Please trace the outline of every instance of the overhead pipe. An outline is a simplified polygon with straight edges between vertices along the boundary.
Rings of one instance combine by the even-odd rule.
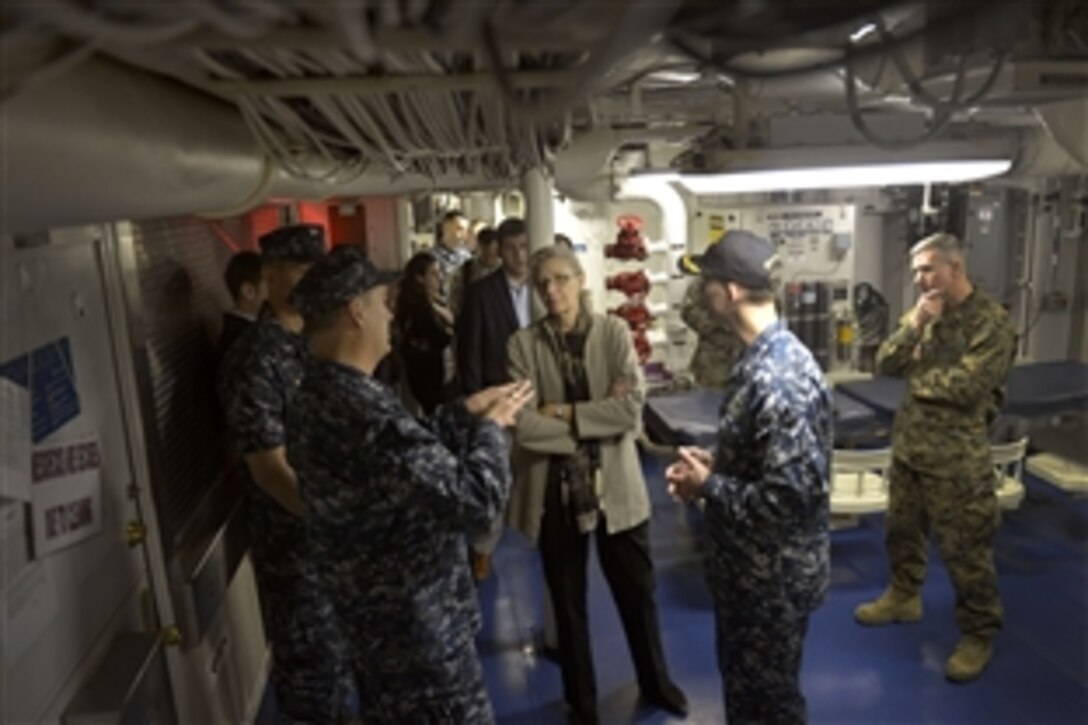
[[[4,226],[7,232],[34,231],[51,227],[110,221],[125,218],[145,218],[214,210],[236,205],[248,198],[262,178],[264,158],[236,109],[174,82],[130,69],[111,61],[95,58],[62,76],[46,81],[10,98],[2,107],[8,140],[2,164],[6,180]]]
[[[412,228],[413,224],[411,202],[406,198],[400,198],[395,201],[395,228],[398,268],[405,268],[412,255]]]
[[[1084,131],[1088,122],[1088,99],[1081,98],[1038,106],[1034,111],[1038,127],[1021,130],[1018,157],[1010,175],[1023,178],[1034,178],[1048,176],[1080,175],[1088,173],[1088,144],[1085,140]]]
[[[357,95],[394,93],[409,88],[414,92],[429,92],[488,91],[497,88],[494,74],[484,72],[441,75],[426,73],[405,73],[382,76],[366,76],[323,78],[295,78],[210,82],[206,85],[212,91],[230,95],[253,94],[290,97],[311,94],[348,93]],[[546,88],[564,88],[575,80],[577,76],[567,71],[519,71],[510,75],[510,85],[519,90],[532,90]]]
[[[675,184],[659,178],[644,176],[627,177],[615,195],[617,200],[631,200],[647,202],[659,207],[662,217],[662,232],[664,239],[673,249],[689,249],[689,216],[687,203]]]
[[[504,182],[476,175],[438,177],[370,171],[347,183],[329,183],[292,177],[266,158],[235,106],[176,82],[107,59],[93,58],[65,75],[42,82],[10,98],[1,105],[8,141],[1,164],[6,180],[2,232],[22,233],[60,226],[192,214],[237,214],[270,198],[302,199],[406,193],[431,189],[461,190],[501,188]],[[676,127],[623,129],[599,128],[574,136],[572,143],[556,155],[555,185],[564,194],[580,199],[609,191],[608,164],[618,148],[627,142],[682,142],[698,136],[697,130]],[[1049,129],[1025,132],[1014,176],[1025,177],[1085,173],[1085,168],[1067,149],[1083,149],[1083,144],[1064,130],[1084,127],[1082,123],[1061,123],[1063,117],[1084,119],[1083,102],[1049,106],[1040,111]]]
[[[630,143],[648,143],[655,142],[684,144],[698,137],[704,132],[704,128],[661,127],[631,128],[617,129],[605,126],[599,126],[590,130],[575,134],[570,143],[556,154],[554,162],[556,187],[563,195],[582,200],[611,198],[612,190],[608,175],[610,162],[620,147]]]
[[[2,233],[23,233],[64,226],[193,214],[216,215],[240,213],[271,198],[321,199],[333,196],[385,195],[432,189],[464,190],[499,187],[501,182],[477,176],[426,177],[418,174],[394,175],[382,170],[369,171],[347,183],[328,183],[292,177],[266,158],[235,106],[169,79],[142,72],[115,61],[95,57],[65,75],[42,82],[8,99],[1,107],[8,142],[1,162],[5,180]]]
[[[282,48],[295,51],[329,50],[330,41],[327,29],[320,27],[277,27],[257,37],[247,38],[213,30],[201,29],[166,44],[175,48],[186,49],[196,47],[212,50],[264,50],[268,48]],[[371,41],[378,50],[391,53],[406,52],[475,52],[479,50],[479,38],[475,32],[464,32],[458,27],[439,33],[426,28],[382,27],[371,28]],[[522,52],[582,52],[587,44],[587,39],[570,32],[556,33],[542,33],[535,29],[516,37],[516,45]],[[600,42],[600,37],[593,37],[592,42]]]
[[[540,168],[531,168],[523,174],[522,189],[526,204],[526,220],[531,251],[552,245],[554,237],[554,203],[552,182],[545,169]]]

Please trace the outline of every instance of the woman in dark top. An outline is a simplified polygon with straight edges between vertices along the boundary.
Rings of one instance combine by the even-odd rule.
[[[432,412],[437,405],[447,400],[447,390],[444,354],[452,339],[453,318],[448,309],[438,302],[441,283],[437,261],[429,252],[420,252],[412,257],[407,265],[401,282],[394,320],[394,328],[399,355],[410,390],[426,414]]]

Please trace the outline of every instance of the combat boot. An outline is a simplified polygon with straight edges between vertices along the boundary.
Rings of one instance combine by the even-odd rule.
[[[861,624],[871,626],[879,626],[897,622],[915,622],[920,620],[922,616],[922,603],[919,595],[905,596],[889,587],[874,601],[863,604],[857,607],[854,612],[856,621]]]
[[[992,656],[992,642],[990,637],[975,635],[965,635],[960,640],[946,664],[945,673],[948,679],[957,682],[968,682],[978,677],[988,664]]]

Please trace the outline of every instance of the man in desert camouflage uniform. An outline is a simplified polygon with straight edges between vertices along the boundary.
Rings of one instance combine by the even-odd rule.
[[[683,499],[704,501],[707,526],[707,581],[715,600],[717,646],[728,720],[730,724],[798,724],[806,721],[806,704],[799,683],[804,639],[811,612],[823,601],[829,581],[829,477],[832,442],[831,396],[822,372],[805,346],[783,326],[776,313],[769,266],[774,254],[769,242],[739,229],[728,233],[701,257],[688,260],[689,271],[698,270],[711,312],[730,324],[746,347],[724,389],[716,452],[681,447],[680,460],[665,471],[671,493]]]
[[[1003,405],[1003,386],[1015,354],[1015,333],[1005,309],[969,282],[959,239],[943,232],[920,241],[911,251],[915,282],[922,293],[915,307],[904,317],[897,331],[882,344],[877,356],[878,373],[905,378],[909,387],[895,418],[886,541],[891,567],[891,584],[877,600],[860,606],[854,614],[861,624],[876,625],[921,619],[922,607],[919,592],[925,578],[928,533],[931,527],[956,591],[956,621],[963,635],[946,665],[946,677],[957,682],[977,678],[992,657],[992,637],[1003,623],[991,542],[1000,519],[987,430]]]
[[[502,512],[510,486],[509,454],[502,426],[512,424],[514,414],[532,397],[528,384],[513,384],[483,391],[461,402],[440,406],[430,420],[421,422],[408,413],[392,391],[371,376],[376,365],[389,351],[388,284],[396,274],[377,270],[359,248],[341,247],[314,265],[297,287],[291,299],[305,317],[305,330],[312,356],[288,417],[288,457],[298,474],[310,540],[315,549],[322,582],[328,587],[359,684],[364,723],[490,723],[494,721],[473,639],[480,623],[476,592],[463,554],[465,534],[482,528]]]
[[[697,337],[697,344],[689,366],[695,381],[699,387],[719,390],[725,387],[733,367],[744,351],[744,344],[734,331],[708,309],[702,284],[697,278],[688,287],[681,309],[681,317],[685,324],[694,331]]]
[[[320,226],[301,224],[280,228],[261,237],[262,264],[269,297],[256,322],[231,345],[219,373],[218,388],[233,442],[242,455],[251,481],[248,512],[251,549],[266,633],[272,647],[273,663],[271,675],[280,714],[290,721],[329,722],[339,718],[346,688],[337,682],[348,675],[341,642],[336,632],[331,606],[319,585],[307,544],[296,478],[285,456],[285,416],[302,376],[306,354],[301,334],[302,319],[288,301],[289,293],[311,264],[325,255],[324,233]]]

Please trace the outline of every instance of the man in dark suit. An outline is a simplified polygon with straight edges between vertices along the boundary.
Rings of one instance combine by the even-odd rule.
[[[233,301],[233,308],[224,312],[222,327],[216,346],[216,362],[217,366],[224,358],[232,343],[253,324],[267,295],[262,275],[262,259],[258,253],[251,251],[242,251],[234,255],[229,261],[224,274],[224,280]]]
[[[526,225],[521,219],[509,218],[501,223],[497,231],[499,237],[501,264],[499,269],[468,286],[458,323],[458,369],[463,390],[467,395],[508,380],[506,347],[508,340],[513,333],[529,324],[533,315],[532,293],[528,269],[529,247]]]
[[[540,305],[535,301],[529,277],[529,248],[528,231],[524,221],[517,218],[506,218],[497,229],[500,247],[501,268],[466,287],[460,316],[457,323],[457,354],[458,372],[464,394],[469,395],[485,388],[508,381],[507,342],[514,332],[529,325]],[[481,582],[489,576],[491,555],[501,535],[502,524],[501,516],[490,529],[473,542],[472,564],[475,578]]]

